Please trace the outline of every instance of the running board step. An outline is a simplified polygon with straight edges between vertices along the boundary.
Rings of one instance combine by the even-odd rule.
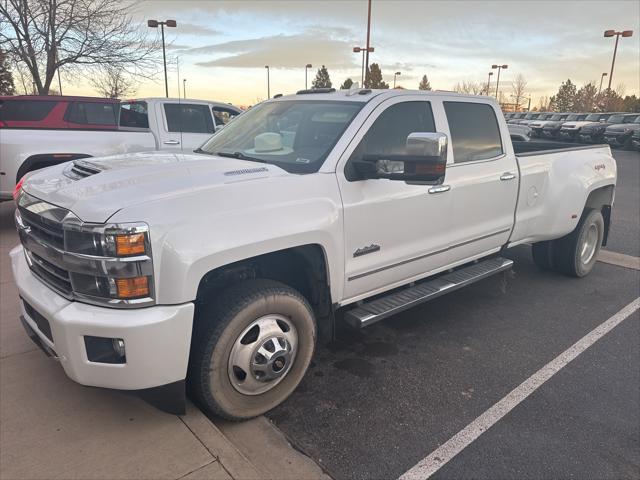
[[[383,319],[420,304],[456,290],[500,272],[510,269],[513,264],[512,260],[500,257],[486,260],[463,267],[438,277],[390,294],[372,301],[364,303],[346,312],[344,318],[347,323],[357,328],[363,328]]]

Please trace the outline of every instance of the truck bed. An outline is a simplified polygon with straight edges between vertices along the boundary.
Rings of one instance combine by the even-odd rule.
[[[577,145],[574,143],[569,142],[547,141],[512,141],[515,154],[519,156],[527,156],[559,152],[557,151],[580,150],[599,148],[608,145]]]

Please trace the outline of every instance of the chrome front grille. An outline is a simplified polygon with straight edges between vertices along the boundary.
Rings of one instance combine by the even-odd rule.
[[[30,234],[45,243],[60,249],[64,249],[64,234],[61,222],[45,218],[38,214],[28,210],[22,206],[18,208],[24,224],[30,231]]]
[[[47,261],[41,257],[25,248],[25,253],[30,268],[34,274],[61,294],[68,298],[72,298],[72,286],[69,272]]]
[[[32,203],[19,206],[16,218],[20,239],[24,249],[27,262],[32,272],[46,284],[68,299],[73,298],[70,273],[64,267],[64,232],[62,226],[62,220],[68,215],[69,211],[35,199]]]

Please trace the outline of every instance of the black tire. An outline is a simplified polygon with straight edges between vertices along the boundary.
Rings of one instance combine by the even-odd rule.
[[[203,304],[196,310],[187,382],[189,393],[206,411],[229,420],[238,421],[258,416],[272,409],[284,401],[295,389],[303,378],[314,352],[316,339],[316,325],[312,308],[298,291],[280,282],[262,279],[244,281],[224,291],[213,301]],[[264,393],[254,394],[241,393],[232,382],[229,362],[235,345],[247,336],[246,329],[259,319],[271,315],[279,315],[289,320],[297,335],[297,352],[282,377]]]
[[[595,265],[602,243],[604,232],[604,222],[602,214],[599,210],[591,209],[585,209],[581,218],[576,228],[568,235],[559,239],[554,242],[554,262],[556,270],[561,273],[571,276],[580,278],[589,274]],[[596,229],[597,233],[597,237],[595,245],[595,249],[592,254],[588,256],[588,261],[583,255],[583,248],[592,227]]]
[[[534,262],[540,269],[545,270],[555,270],[553,250],[554,252],[554,241],[542,241],[532,245],[532,255]]]

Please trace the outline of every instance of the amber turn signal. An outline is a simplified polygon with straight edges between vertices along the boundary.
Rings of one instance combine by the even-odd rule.
[[[148,277],[142,276],[143,277],[121,278],[115,280],[116,282],[118,298],[137,298],[149,296],[149,288]]]
[[[116,243],[116,254],[119,256],[123,256],[139,254],[145,254],[145,237],[144,233],[135,233],[137,234],[121,235],[116,235],[115,239]]]

